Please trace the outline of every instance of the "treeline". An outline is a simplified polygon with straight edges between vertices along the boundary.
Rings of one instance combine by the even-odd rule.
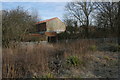
[[[120,8],[119,6],[120,2],[83,2],[77,1],[79,2],[71,2],[67,3],[67,5],[65,7],[65,12],[66,12],[64,16],[64,22],[66,23],[67,27],[67,28],[66,32],[59,35],[60,39],[70,39],[87,38],[100,38],[113,37],[117,37],[118,35],[118,30],[119,32],[118,27],[120,22],[119,11],[120,13],[119,8]]]
[[[65,8],[64,23],[66,24],[67,28],[65,32],[58,35],[59,37],[57,38],[62,39],[71,39],[88,38],[100,38],[113,37],[117,37],[117,34],[119,37],[120,32],[119,28],[120,22],[120,2],[82,2],[78,1],[80,2],[70,2],[66,4]],[[27,34],[34,32],[36,32],[35,23],[38,22],[38,17],[36,12],[34,10],[33,14],[30,14],[30,12],[21,7],[17,7],[16,9],[10,10],[2,10],[2,43],[3,47],[7,47],[9,46],[11,42],[20,42],[26,40],[25,38],[27,38],[26,35]],[[38,39],[37,37],[33,39]],[[119,35],[118,33],[119,31]]]

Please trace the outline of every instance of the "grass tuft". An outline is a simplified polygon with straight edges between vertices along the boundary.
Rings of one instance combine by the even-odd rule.
[[[52,73],[48,73],[44,75],[43,74],[42,78],[54,78],[54,75]]]
[[[88,48],[92,51],[96,51],[97,50],[97,46],[96,45],[92,45]]]
[[[78,57],[76,56],[69,56],[67,59],[67,63],[71,65],[76,66],[80,64],[80,61]]]

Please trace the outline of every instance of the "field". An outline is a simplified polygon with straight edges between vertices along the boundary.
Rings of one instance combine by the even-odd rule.
[[[3,48],[2,51],[3,49],[2,56],[3,54],[2,60],[3,58],[2,71],[3,75],[2,73],[3,78],[117,78],[118,76],[118,53],[120,49],[120,45],[119,47],[114,41],[107,40],[106,42],[97,40],[87,40],[83,39],[85,40],[77,40],[65,42],[51,43],[43,43],[45,44],[39,43],[33,43],[35,44],[26,43],[12,47],[8,48]]]

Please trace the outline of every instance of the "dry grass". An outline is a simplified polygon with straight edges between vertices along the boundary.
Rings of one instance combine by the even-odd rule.
[[[35,46],[20,47],[5,49],[3,49],[3,77],[7,78],[11,77],[15,78],[18,77],[16,78],[23,77],[28,77],[32,76],[36,73],[39,73],[40,74],[45,71],[48,70],[48,62],[49,54],[54,52],[52,48],[47,46],[37,45],[33,45]]]
[[[96,41],[90,40],[77,40],[73,42],[64,43],[64,42],[52,44],[42,44],[24,45],[19,46],[12,48],[14,47],[8,48],[3,48],[3,63],[2,68],[3,78],[32,78],[36,76],[37,77],[42,77],[48,74],[49,73],[53,75],[55,77],[65,77],[65,75],[71,77],[69,76],[73,76],[73,74],[82,74],[80,72],[84,71],[80,69],[83,69],[89,65],[90,61],[93,61],[93,53],[95,53],[95,51],[91,51],[89,48],[90,46],[95,45],[96,45]],[[67,65],[66,63],[66,59],[70,56],[75,56],[79,57],[79,58],[84,64],[78,66],[73,68],[72,67]],[[71,75],[70,69],[72,72],[74,68],[74,71],[77,71],[77,73],[73,71]],[[80,75],[76,75],[78,76]]]

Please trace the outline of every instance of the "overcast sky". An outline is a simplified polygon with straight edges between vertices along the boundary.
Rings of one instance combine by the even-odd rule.
[[[36,13],[37,12],[39,17],[42,17],[42,19],[47,19],[51,18],[56,17],[60,18],[62,21],[63,17],[62,19],[64,12],[64,7],[66,4],[66,2],[3,2],[2,5],[2,9],[7,10],[15,9],[18,5],[19,6],[24,7],[24,9],[29,11],[30,12],[34,11]]]

